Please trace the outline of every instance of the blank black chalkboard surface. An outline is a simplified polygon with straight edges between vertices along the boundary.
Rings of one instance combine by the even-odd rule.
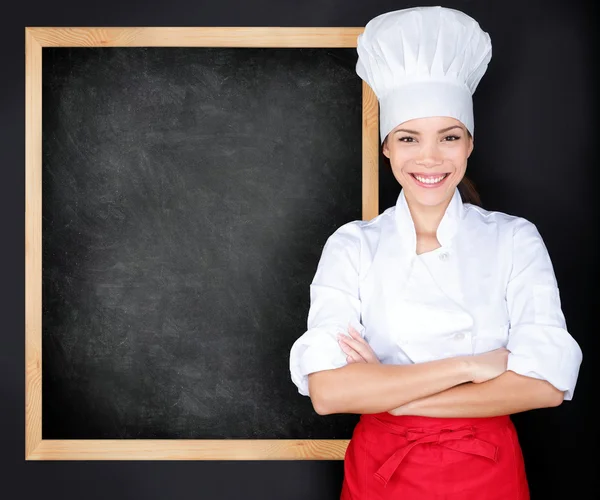
[[[373,217],[377,212],[377,104],[372,93],[355,73],[357,28],[319,29],[254,28],[226,40],[228,27],[211,31],[155,29],[152,36],[140,29],[96,30],[54,29],[30,29],[27,51],[27,306],[27,459],[189,459],[342,458],[358,415],[318,416],[289,379],[289,347],[306,329],[310,285],[326,238],[339,226],[351,220]]]

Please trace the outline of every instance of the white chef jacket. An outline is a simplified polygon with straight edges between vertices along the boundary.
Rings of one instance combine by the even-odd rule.
[[[456,189],[437,230],[438,249],[417,255],[414,223],[402,189],[395,205],[369,221],[356,220],[342,225],[326,241],[311,286],[307,330],[291,346],[289,364],[292,380],[301,395],[308,395],[308,373],[337,368],[347,365],[346,356],[336,338],[338,332],[348,335],[348,324],[352,325],[370,345],[381,363],[396,364],[417,363],[461,355],[472,355],[503,347],[509,350],[507,369],[523,375],[545,380],[565,393],[564,400],[572,399],[582,359],[582,350],[567,330],[554,271],[547,249],[535,225],[524,218],[487,210],[462,201],[460,192]]]

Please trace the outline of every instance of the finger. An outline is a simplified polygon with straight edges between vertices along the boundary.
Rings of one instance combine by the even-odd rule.
[[[348,322],[348,329],[352,339],[361,344],[365,347],[361,349],[354,344],[352,344],[355,349],[357,349],[365,360],[370,363],[380,363],[380,362],[377,356],[366,339],[362,337],[360,333]]]
[[[347,354],[347,359],[349,358],[353,361],[351,362],[360,363],[366,363],[368,362],[359,355],[359,354],[354,351],[348,351]]]
[[[345,343],[343,339],[339,339],[339,344],[344,353],[355,362],[367,362],[357,351]]]
[[[348,337],[344,336],[340,336],[340,341],[344,342],[361,356],[365,361],[370,362],[376,362],[376,357],[371,348],[368,344],[365,344]]]
[[[367,344],[366,340],[362,337],[360,333],[351,325],[349,323],[348,329],[351,336],[356,340],[362,343]]]
[[[350,359],[354,362],[358,362],[367,363],[367,361],[357,352],[353,349],[346,345],[345,346],[343,342],[340,342],[340,345],[343,351],[347,356],[347,359]]]

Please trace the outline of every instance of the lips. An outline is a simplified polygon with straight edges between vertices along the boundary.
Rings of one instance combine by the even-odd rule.
[[[449,177],[449,173],[428,174],[412,173],[411,172],[411,176],[414,180],[416,184],[422,187],[429,188],[439,187],[444,184],[445,180]]]

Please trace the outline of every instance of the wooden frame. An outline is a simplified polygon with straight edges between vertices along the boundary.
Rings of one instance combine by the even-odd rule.
[[[26,80],[25,245],[25,460],[230,460],[343,459],[349,440],[138,440],[43,440],[42,435],[42,199],[42,47],[125,47],[148,46],[241,47],[280,47],[353,48],[363,28],[214,27],[70,28],[26,27],[25,32]],[[378,162],[379,152],[378,123],[379,115],[377,98],[370,87],[363,80],[362,163],[362,216],[365,221],[378,215]]]

